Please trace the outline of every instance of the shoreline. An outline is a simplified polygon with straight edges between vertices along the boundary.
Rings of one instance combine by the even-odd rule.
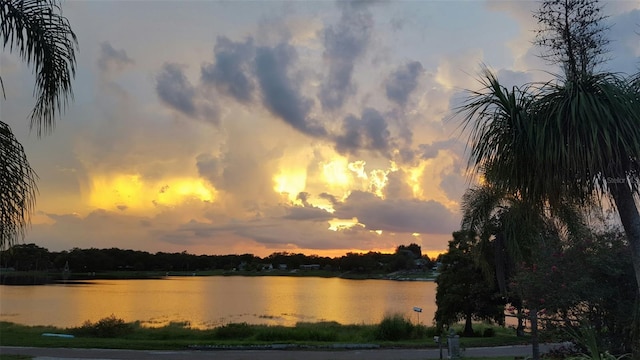
[[[124,271],[102,272],[73,273],[65,274],[58,272],[40,272],[4,271],[0,272],[0,285],[15,286],[29,286],[59,284],[82,284],[94,280],[160,280],[175,277],[204,276],[242,276],[249,277],[272,276],[307,277],[338,278],[350,280],[381,280],[404,281],[423,281],[430,282],[435,281],[438,273],[430,271],[400,271],[389,273],[372,273],[340,272],[320,270],[298,270],[286,271],[280,270],[258,271],[230,271],[195,271],[191,272],[183,271],[170,272],[154,271]]]

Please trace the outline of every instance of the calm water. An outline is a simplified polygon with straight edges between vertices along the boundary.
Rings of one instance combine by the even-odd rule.
[[[413,311],[413,307],[420,307],[424,310],[419,316],[419,321],[427,326],[431,324],[435,310],[435,283],[419,281],[353,280],[333,278],[263,277],[176,277],[159,280],[99,280],[80,285],[0,286],[0,320],[30,325],[53,325],[63,327],[77,326],[88,320],[95,321],[113,314],[127,321],[139,321],[148,326],[160,326],[172,322],[188,322],[195,327],[211,327],[233,322],[246,322],[254,324],[269,324],[292,325],[298,322],[336,321],[343,324],[367,324],[378,323],[387,313],[402,313],[417,322],[418,314]]]

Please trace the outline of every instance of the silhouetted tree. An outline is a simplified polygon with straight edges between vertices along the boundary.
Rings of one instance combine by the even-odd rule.
[[[492,320],[502,324],[504,320],[504,311],[505,301],[494,282],[487,281],[483,274],[482,269],[476,264],[474,251],[477,244],[475,233],[468,231],[453,232],[453,238],[449,243],[448,252],[442,255],[440,273],[436,280],[437,285],[436,300],[437,310],[434,318],[439,329],[465,319],[464,336],[473,336],[472,320]]]

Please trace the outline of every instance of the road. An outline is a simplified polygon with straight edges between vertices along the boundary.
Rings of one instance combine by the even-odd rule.
[[[79,359],[112,360],[200,360],[208,359],[225,360],[296,360],[300,359],[307,360],[399,360],[440,359],[440,353],[438,349],[372,349],[350,350],[232,350],[178,351],[130,350],[108,349],[37,348],[33,347],[22,347],[0,346],[0,354],[32,355],[37,360],[75,360]],[[525,357],[531,355],[531,347],[527,345],[510,346],[475,348],[469,348],[464,351],[463,356],[468,357],[502,356]],[[543,344],[539,347],[543,353],[561,344]],[[445,348],[442,355],[446,359],[448,354]]]

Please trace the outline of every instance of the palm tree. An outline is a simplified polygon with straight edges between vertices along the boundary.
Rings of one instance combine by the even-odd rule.
[[[557,208],[568,197],[584,202],[600,195],[609,196],[617,210],[631,246],[637,283],[640,292],[640,216],[633,197],[639,193],[640,173],[640,94],[636,80],[631,81],[614,74],[599,74],[559,83],[549,83],[536,87],[528,85],[524,91],[516,87],[510,91],[502,86],[491,72],[485,69],[484,90],[471,93],[469,100],[460,110],[465,116],[465,125],[471,128],[469,143],[470,151],[470,165],[478,172],[482,172],[492,184],[507,193],[517,193],[524,199]]]
[[[553,208],[569,197],[583,202],[596,197],[608,197],[617,210],[630,243],[638,288],[640,293],[640,215],[633,197],[640,194],[640,87],[638,74],[630,77],[604,72],[596,73],[590,61],[597,64],[602,51],[587,51],[588,46],[574,46],[578,43],[596,47],[605,45],[600,32],[604,30],[596,25],[603,17],[571,19],[564,15],[580,7],[595,9],[597,1],[579,0],[543,1],[542,9],[555,7],[546,30],[557,36],[547,43],[541,40],[540,45],[548,45],[553,52],[564,54],[558,59],[566,73],[545,84],[530,84],[510,90],[503,87],[492,73],[485,68],[481,82],[484,86],[483,90],[470,92],[468,100],[457,112],[464,115],[464,127],[469,130],[470,166],[482,173],[496,186],[509,193],[518,193],[529,202],[547,203]],[[558,19],[557,29],[549,24]]]
[[[75,74],[75,51],[78,45],[77,39],[66,18],[61,15],[61,10],[58,0],[0,0],[0,36],[4,48],[17,53],[28,65],[32,66],[36,77],[35,85],[36,103],[30,115],[30,129],[36,128],[38,136],[53,130],[57,116],[65,110],[69,99],[73,97],[71,81]],[[36,192],[35,175],[28,162],[23,148],[16,139],[7,124],[0,121],[0,182],[0,250],[10,246],[23,237],[34,205]],[[0,85],[4,96],[4,84],[0,77]]]
[[[4,250],[4,245],[12,243],[16,237],[23,237],[25,229],[29,221],[29,216],[33,208],[36,192],[36,175],[29,165],[23,147],[15,138],[9,127],[4,123],[0,121],[0,167],[1,171],[0,176],[0,249]]]

